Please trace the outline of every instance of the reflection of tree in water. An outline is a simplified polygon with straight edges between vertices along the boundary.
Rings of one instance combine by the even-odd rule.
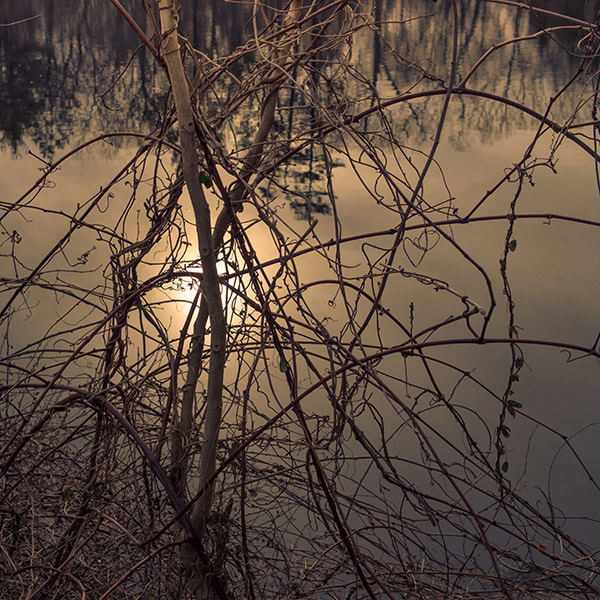
[[[374,32],[371,43],[356,44],[357,63],[372,80],[377,82],[378,92],[384,98],[421,90],[429,85],[438,86],[448,78],[452,48],[452,37],[448,28],[441,25],[451,21],[451,3],[424,3],[410,1],[394,3],[375,3],[374,17],[384,38],[383,43]],[[469,83],[470,87],[501,96],[537,109],[543,113],[549,99],[576,71],[580,63],[579,43],[581,32],[576,28],[552,32],[553,40],[547,35],[540,36],[540,43],[523,42],[508,45],[492,54],[479,68]],[[569,21],[540,14],[537,18],[508,6],[463,0],[460,4],[458,77],[464,77],[483,52],[501,42],[540,31],[542,26],[573,25]],[[492,142],[520,129],[529,129],[533,123],[527,116],[500,103],[486,102],[470,97],[455,96],[450,105],[450,117],[446,134],[457,147],[467,147],[475,132],[475,141]],[[431,136],[430,115],[439,111],[439,99],[421,99],[393,111],[394,126],[414,144]],[[581,18],[581,4],[557,1],[532,3],[548,10],[564,11],[566,15]],[[553,106],[552,118],[559,122],[571,117],[572,95]],[[587,4],[589,14],[593,15],[597,1]],[[435,15],[431,18],[417,18],[427,13]],[[391,46],[396,53],[389,52]],[[412,88],[418,82],[418,89]]]
[[[40,18],[0,29],[0,51],[3,111],[0,120],[1,140],[14,150],[29,136],[47,156],[94,133],[109,130],[152,131],[163,106],[159,74],[152,56],[143,48],[119,79],[139,42],[109,2],[81,2],[70,0],[55,4],[31,0],[25,3],[3,3],[0,9],[0,22],[7,23],[42,13]],[[381,40],[373,27],[373,35],[362,34],[354,40],[353,57],[355,69],[372,79],[382,97],[403,93],[417,83],[428,86],[428,77],[444,80],[447,76],[452,41],[448,28],[440,28],[440,22],[449,22],[450,3],[423,6],[423,2],[395,2],[385,0],[374,3],[374,22],[386,39],[382,53]],[[557,50],[553,41],[544,45],[514,44],[498,52],[476,75],[472,86],[530,104],[536,97],[542,106],[558,81],[570,75],[578,57]],[[459,69],[463,76],[482,49],[521,33],[530,33],[540,28],[530,15],[488,3],[462,1],[460,8],[461,55]],[[192,20],[182,24],[183,32],[210,58],[244,43],[250,30],[246,6],[215,0],[187,12]],[[453,129],[448,134],[461,146],[465,130],[478,130],[482,138],[490,140],[527,125],[525,118],[493,103],[482,103],[470,98],[458,98],[452,103]],[[394,111],[393,123],[414,145],[430,136],[428,115],[437,107],[436,100],[414,102],[407,110]],[[567,48],[577,50],[577,33],[567,31],[556,35]],[[545,8],[574,12],[581,10],[566,2],[544,2]],[[141,3],[131,7],[134,17],[150,29]],[[235,63],[231,72],[243,71],[248,64]],[[556,24],[547,17],[541,17],[543,24]],[[436,16],[411,20],[424,13]],[[195,5],[194,0],[185,0],[184,5]],[[361,90],[349,90],[353,96]]]
[[[0,23],[8,24],[38,15],[42,16],[7,27],[0,27],[0,60],[2,113],[0,117],[0,144],[7,146],[14,152],[28,139],[37,145],[44,156],[50,159],[56,151],[68,146],[72,147],[94,135],[107,131],[133,131],[147,134],[157,126],[157,119],[164,109],[165,88],[161,73],[152,57],[144,49],[133,56],[140,41],[109,2],[66,0],[59,3],[31,0],[27,2],[0,4]],[[217,29],[211,5],[188,13],[196,15],[192,32],[200,37],[212,33],[211,37],[205,38],[207,46],[225,45],[223,40],[230,38],[227,46],[242,34],[244,21],[234,17],[239,13],[227,5],[228,17],[216,15],[221,24]],[[148,23],[141,2],[131,7],[132,15],[141,23]]]
[[[37,120],[44,110],[46,105],[44,98],[45,92],[44,78],[45,74],[44,58],[46,54],[43,49],[30,46],[15,49],[14,55],[8,57],[3,50],[2,55],[4,59],[0,75],[0,101],[2,108],[0,112],[0,129],[2,142],[15,153],[23,138],[25,131],[33,131],[40,126]]]
[[[93,3],[63,2],[59,4],[31,2],[26,6],[20,3],[3,4],[0,10],[0,21],[6,23],[36,15],[41,17],[10,27],[0,28],[0,45],[3,67],[3,96],[10,99],[9,110],[3,111],[2,134],[0,141],[12,148],[13,152],[28,138],[35,143],[46,158],[50,159],[56,151],[69,145],[76,145],[81,139],[101,130],[107,125],[113,125],[113,115],[100,107],[99,94],[108,87],[121,65],[125,63],[134,45],[127,46],[127,39],[131,40],[131,34],[119,35],[123,25],[111,27],[102,17],[105,10]],[[107,39],[99,37],[111,30],[115,39],[110,43],[111,53],[106,52]],[[128,121],[129,111],[119,113],[119,125]],[[28,56],[34,56],[36,60],[28,60]],[[137,92],[131,99],[138,100]]]
[[[344,166],[344,162],[337,158],[330,156],[326,148],[317,144],[309,144],[290,160],[283,163],[281,173],[267,184],[261,187],[261,191],[270,202],[281,195],[300,219],[311,221],[314,215],[331,213],[330,195],[334,192],[326,186],[330,170]],[[280,117],[274,124],[275,138],[282,140],[297,139],[317,125],[324,125],[315,106],[326,105],[327,96],[320,87],[321,75],[327,77],[333,69],[333,65],[328,65],[328,57],[321,56],[317,65],[312,61],[313,69],[305,79],[298,82],[299,87],[304,88],[304,93],[300,93],[296,85],[290,85],[282,97]],[[280,143],[274,149],[273,163],[279,160],[291,149],[287,143]],[[306,101],[306,88],[311,90],[314,107]],[[302,76],[296,69],[293,73],[293,80],[298,81]]]
[[[58,4],[33,1],[0,6],[0,22],[6,23],[42,13],[42,17],[0,29],[0,57],[2,72],[0,142],[15,152],[24,141],[31,140],[45,158],[51,158],[57,150],[73,146],[101,132],[128,131],[145,134],[162,127],[166,90],[157,64],[110,3],[66,1]],[[335,113],[353,114],[367,108],[360,99],[370,97],[370,102],[442,86],[448,76],[452,42],[449,28],[439,25],[450,20],[451,2],[424,7],[423,2],[374,1],[372,26],[354,37],[345,57],[327,56],[324,51],[312,62],[310,73],[297,73],[283,95],[275,125],[278,140],[291,139],[328,119],[327,113],[317,114],[311,105],[326,106]],[[553,41],[543,44],[512,44],[493,54],[479,69],[469,83],[472,87],[543,109],[550,95],[577,69],[577,57],[561,50]],[[252,34],[248,6],[214,1],[197,8],[195,0],[186,0],[188,20],[181,27],[199,53],[198,65],[188,60],[190,76],[203,77],[203,69],[226,48],[240,47]],[[311,143],[286,164],[285,170],[262,187],[266,200],[282,196],[301,218],[329,211],[331,190],[325,189],[326,169],[343,164],[333,156],[324,161],[325,149]],[[461,1],[460,6],[460,46],[459,75],[464,76],[484,50],[501,41],[539,30],[539,24],[529,15],[493,3]],[[503,104],[457,95],[451,103],[445,136],[456,148],[468,148],[475,132],[481,141],[492,141],[532,124],[526,115]],[[442,98],[437,97],[405,102],[387,111],[388,124],[397,137],[417,147],[429,140]],[[222,136],[220,111],[238,91],[230,79],[220,78],[214,88],[206,90],[202,101],[207,115],[213,115],[217,132]],[[239,111],[236,146],[246,147],[253,135],[252,117],[260,99],[251,95]],[[261,55],[252,50],[228,67],[233,76],[243,79]],[[555,33],[567,48],[577,49],[578,34],[567,30]],[[341,59],[350,62],[354,77],[338,81],[335,76]],[[558,122],[569,117],[570,101],[553,106],[552,118]],[[132,7],[133,16],[151,30],[141,3]],[[364,133],[382,126],[377,117],[362,120]],[[281,142],[269,152],[273,161],[287,149]],[[562,1],[544,3],[548,9],[569,10]],[[543,24],[556,25],[551,19],[543,17]],[[374,85],[378,97],[369,91]]]
[[[299,219],[311,221],[317,214],[329,214],[331,210],[329,195],[326,186],[326,169],[322,155],[317,152],[314,145],[310,145],[304,150],[296,155],[293,160],[286,163],[279,179],[282,183],[270,182],[269,185],[261,186],[261,192],[268,202],[274,202],[280,193]],[[330,167],[341,167],[345,164],[337,158]]]

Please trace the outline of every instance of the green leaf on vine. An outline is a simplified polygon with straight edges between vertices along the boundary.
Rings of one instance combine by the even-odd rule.
[[[204,172],[200,170],[199,176],[200,182],[207,188],[208,188],[212,187],[213,183],[209,176]]]

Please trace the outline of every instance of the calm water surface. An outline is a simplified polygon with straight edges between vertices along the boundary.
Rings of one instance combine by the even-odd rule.
[[[0,178],[3,202],[13,202],[37,179],[44,160],[50,161],[103,131],[152,132],[164,109],[166,86],[161,74],[144,50],[131,59],[139,41],[108,2],[40,1],[0,4],[0,24],[36,17],[13,27],[0,27]],[[588,474],[600,479],[598,440],[600,434],[599,369],[596,359],[580,359],[554,348],[528,349],[516,394],[529,416],[511,422],[511,478],[537,502],[545,502],[537,484],[570,516],[569,531],[592,544],[597,543],[600,492]],[[514,237],[519,244],[510,262],[511,285],[521,337],[558,340],[590,347],[600,332],[598,258],[600,237],[596,227],[547,219],[518,221]],[[466,214],[523,154],[538,124],[506,106],[458,96],[453,101],[437,159],[445,176],[433,173],[426,183],[426,193]],[[23,277],[64,233],[71,214],[114,176],[130,157],[137,142],[123,139],[95,145],[64,165],[36,201],[55,212],[23,211],[5,220],[1,238],[3,278]],[[577,59],[552,42],[507,46],[477,73],[470,85],[533,106],[543,113],[550,96],[572,76]],[[101,275],[109,255],[93,235],[80,230],[58,262],[70,265],[94,293],[71,316],[60,295],[41,288],[5,326],[3,353],[17,353],[39,337],[39,331],[58,332],[57,317],[76,324],[97,304],[106,283]],[[558,213],[600,222],[600,200],[591,158],[576,146],[565,141],[556,152],[556,172],[538,169],[519,199],[519,210],[529,213]],[[465,1],[461,3],[460,71],[463,76],[478,55],[499,41],[536,30],[529,17],[504,7]],[[182,31],[209,57],[236,47],[247,39],[247,15],[242,5],[183,1]],[[417,232],[406,241],[404,267],[447,282],[449,286],[484,306],[487,293],[479,275],[457,258],[454,250],[442,240],[425,239]],[[383,28],[397,52],[418,59],[423,67],[446,79],[451,41],[436,20],[424,19],[402,28],[390,23]],[[406,317],[413,306],[415,330],[464,310],[460,300],[407,277],[391,285],[385,301]],[[358,186],[356,176],[342,157],[333,177],[344,236],[390,228],[388,217],[370,207],[372,202]],[[352,58],[376,84],[382,96],[391,97],[410,88],[415,71],[400,68],[374,38],[362,33],[355,41]],[[506,233],[506,221],[453,227],[454,238],[493,275],[498,298],[503,299],[498,265]],[[403,104],[389,111],[395,135],[409,146],[428,150],[441,103],[438,98]],[[452,360],[494,389],[503,390],[509,359],[507,348],[462,347],[431,354]],[[457,401],[493,424],[499,408],[468,382],[458,386],[459,374],[450,372],[439,376],[447,385],[457,384]],[[333,331],[341,331],[347,322],[344,312],[328,305],[327,290],[321,287],[305,294],[320,305]],[[414,15],[415,2],[381,2],[376,10],[391,21],[402,21]],[[277,205],[278,215],[300,233],[306,229],[305,213],[281,197]],[[478,214],[507,214],[514,190],[510,186],[492,198]],[[95,217],[99,223],[119,213],[128,188],[123,183]],[[552,109],[552,118],[560,122],[572,112],[573,98],[584,89],[585,73],[570,95]],[[366,262],[362,245],[346,245],[343,260],[360,274]],[[326,263],[300,262],[305,283],[330,276]],[[334,232],[333,218],[321,204],[317,232],[321,240],[328,240]],[[556,138],[547,132],[537,146],[538,156],[549,156]],[[392,327],[381,332],[386,345],[398,343],[398,334]],[[566,435],[587,467],[587,473],[559,436]],[[49,287],[64,275],[49,267],[44,280]],[[565,31],[560,38],[567,47],[576,48],[578,38]],[[505,318],[493,322],[493,334],[504,338]],[[190,298],[187,291],[165,290],[165,297]],[[418,453],[408,442],[397,446],[398,454]],[[585,105],[577,121],[592,119],[592,107]],[[172,324],[179,324],[184,314],[170,306]],[[258,231],[254,234],[257,249],[270,250]],[[131,8],[139,22],[147,23],[138,6]],[[570,2],[554,2],[554,9],[569,10]],[[431,4],[431,11],[448,11],[448,6]],[[560,435],[538,426],[539,420],[554,428]],[[56,343],[68,345],[67,335],[62,332]]]

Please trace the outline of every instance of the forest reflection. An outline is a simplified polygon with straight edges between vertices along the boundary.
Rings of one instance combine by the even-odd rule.
[[[158,126],[157,118],[164,113],[166,86],[160,66],[109,2],[68,0],[27,0],[17,3],[2,3],[0,10],[0,102],[0,147],[16,154],[24,143],[34,143],[47,161],[58,151],[73,147],[97,133],[108,131],[130,131],[148,134]],[[438,26],[450,18],[451,3],[385,0],[374,4],[370,29],[356,36],[349,56],[354,68],[374,84],[382,100],[399,94],[441,86],[448,75],[452,41],[450,28]],[[578,68],[579,30],[562,29],[535,46],[516,43],[499,50],[477,72],[471,84],[481,91],[510,97],[513,101],[544,109],[550,95]],[[551,18],[484,2],[460,1],[460,51],[459,74],[464,76],[478,56],[498,42],[555,25]],[[234,50],[252,35],[249,4],[235,2],[183,0],[185,19],[180,28],[201,53],[200,61],[207,62]],[[513,131],[531,126],[524,115],[501,104],[459,97],[452,103],[453,115],[446,133],[458,149],[469,146],[469,132],[477,131],[481,141],[492,141]],[[429,116],[436,99],[418,100],[392,113],[391,118],[397,133],[417,146],[431,135]],[[548,0],[539,4],[567,15],[581,10],[579,4],[561,0]],[[136,20],[152,30],[142,2],[128,2],[126,6]],[[204,99],[208,103],[227,102],[228,89],[216,89]],[[233,75],[251,67],[252,54],[230,66]],[[553,108],[553,118],[558,121],[570,115],[558,105]],[[291,113],[282,110],[280,127],[285,127]],[[394,44],[394,53],[381,46],[383,38]],[[589,18],[593,17],[597,2],[587,2]],[[350,96],[360,98],[360,90],[353,90]],[[250,102],[242,111],[251,111],[255,109]],[[436,18],[418,18],[436,13]]]

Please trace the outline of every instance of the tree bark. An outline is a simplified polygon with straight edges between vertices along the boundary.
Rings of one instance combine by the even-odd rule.
[[[203,273],[202,294],[207,307],[211,326],[211,337],[210,360],[206,398],[205,419],[199,469],[199,486],[205,490],[193,507],[191,522],[201,539],[205,535],[207,519],[211,508],[213,485],[205,486],[215,472],[217,444],[221,424],[223,379],[225,360],[225,319],[221,300],[219,279],[216,264],[216,254],[213,248],[210,211],[199,176],[197,148],[193,111],[190,98],[190,91],[183,67],[177,30],[178,15],[174,0],[160,0],[159,5],[161,29],[163,38],[161,50],[170,78],[178,118],[183,172],[194,213],[198,244]],[[194,411],[195,385],[185,385],[188,392],[183,394],[179,429],[175,434],[179,436],[180,460],[184,460],[190,436]],[[194,563],[194,553],[191,546],[185,545],[182,554],[185,567]],[[190,365],[192,378],[198,379],[199,365],[197,360],[195,365]],[[203,319],[201,310],[197,318]],[[180,472],[185,479],[187,472]]]

